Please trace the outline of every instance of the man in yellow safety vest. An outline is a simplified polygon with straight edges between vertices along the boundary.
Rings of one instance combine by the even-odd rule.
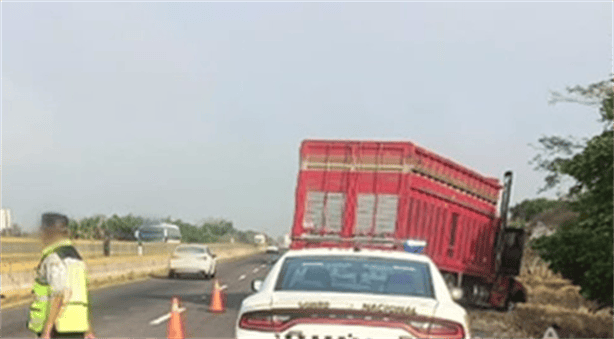
[[[30,315],[27,327],[41,338],[94,338],[90,317],[87,270],[84,261],[69,239],[68,218],[64,215],[53,213],[47,213],[42,216],[41,232],[44,247],[40,263],[37,269],[37,276],[32,290],[35,299],[30,308]]]

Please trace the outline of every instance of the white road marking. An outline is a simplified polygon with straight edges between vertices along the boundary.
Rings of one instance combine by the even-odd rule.
[[[259,268],[255,268],[253,271],[253,273],[257,273],[259,270]]]
[[[227,288],[229,286],[226,285],[224,285],[219,288],[222,290],[223,290]]]
[[[166,314],[150,322],[150,325],[157,325],[169,319],[170,319],[171,314],[169,313]],[[177,311],[180,313],[184,312],[187,309],[183,308],[181,308]]]
[[[241,275],[238,280],[240,281],[246,278],[246,275]]]
[[[264,264],[263,264],[259,267],[264,268],[267,266]]]

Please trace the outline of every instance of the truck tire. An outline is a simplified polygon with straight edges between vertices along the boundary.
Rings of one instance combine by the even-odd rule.
[[[505,303],[503,309],[502,307],[501,311],[506,312],[511,312],[515,309],[516,305],[516,303],[512,298],[512,296],[508,296]]]
[[[522,291],[516,291],[515,293],[508,295],[506,301],[502,310],[506,312],[512,312],[516,307],[518,303],[526,302],[526,297]]]

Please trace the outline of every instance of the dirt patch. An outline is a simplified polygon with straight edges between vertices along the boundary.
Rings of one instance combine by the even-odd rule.
[[[527,289],[534,289],[542,287],[549,289],[556,290],[563,288],[572,284],[570,280],[555,277],[548,279],[544,279],[537,277],[527,277],[525,276],[518,279]]]
[[[473,336],[489,338],[541,338],[549,327],[554,326],[560,338],[613,338],[614,319],[608,311],[594,313],[585,308],[575,310],[549,305],[527,304],[519,304],[513,312],[501,312],[489,310],[468,309]]]
[[[525,331],[520,327],[510,326],[513,320],[511,314],[489,310],[468,309],[468,313],[470,318],[470,325],[473,337],[496,338],[527,338],[529,337]]]
[[[526,304],[520,304],[515,311],[510,314],[510,320],[514,327],[521,328],[529,337],[542,337],[546,329],[551,326],[559,326],[557,331],[560,338],[612,338],[614,335],[613,330],[614,320],[611,316],[600,314],[589,313],[588,311],[574,310],[548,305]]]
[[[472,325],[472,330],[479,336],[499,338],[541,338],[549,327],[554,326],[560,338],[613,338],[614,318],[611,308],[598,311],[595,303],[583,298],[580,292],[580,287],[573,285],[571,281],[551,271],[547,264],[527,244],[523,257],[523,262],[518,280],[523,284],[527,291],[527,302],[519,305],[511,312],[499,312],[491,310],[468,309]],[[571,215],[559,216],[554,213],[542,215],[546,221],[553,222],[549,218],[569,219]]]
[[[546,286],[538,286],[530,290],[529,289],[527,304],[550,305],[557,307],[574,310],[574,309],[578,309],[584,306],[588,309],[591,305],[581,296],[579,292],[580,288],[572,285],[567,285],[557,289],[553,289]]]

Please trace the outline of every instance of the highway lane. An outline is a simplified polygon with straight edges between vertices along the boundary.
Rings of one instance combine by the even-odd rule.
[[[234,328],[241,301],[251,293],[251,280],[258,278],[264,278],[271,266],[267,264],[269,255],[257,255],[252,257],[232,262],[218,264],[217,278],[221,285],[227,285],[227,305],[226,312],[222,314],[213,314],[208,311],[213,280],[184,277],[177,279],[169,279],[165,277],[155,277],[149,280],[101,289],[92,292],[92,305],[93,325],[98,338],[165,338],[167,321],[163,321],[153,325],[151,323],[169,313],[172,296],[181,297],[182,305],[186,310],[182,315],[185,324],[186,338],[233,338]],[[15,338],[34,337],[25,327],[27,316],[27,305],[1,311],[1,337]],[[492,337],[477,329],[472,329],[474,337]]]
[[[166,320],[152,326],[151,322],[169,313],[173,295],[181,298],[182,306],[187,310],[182,314],[186,331],[186,337],[227,338],[234,336],[234,326],[241,301],[251,293],[251,281],[256,278],[263,278],[271,267],[266,264],[268,255],[258,255],[232,262],[218,264],[217,278],[221,285],[227,285],[227,308],[225,314],[213,314],[208,312],[210,296],[213,280],[184,277],[177,279],[169,279],[165,277],[155,277],[149,280],[92,291],[92,307],[93,324],[97,337],[102,338],[134,337],[161,338],[166,337]],[[15,338],[34,337],[25,327],[28,313],[27,305],[2,311],[2,326],[0,330],[2,337],[11,337]]]

